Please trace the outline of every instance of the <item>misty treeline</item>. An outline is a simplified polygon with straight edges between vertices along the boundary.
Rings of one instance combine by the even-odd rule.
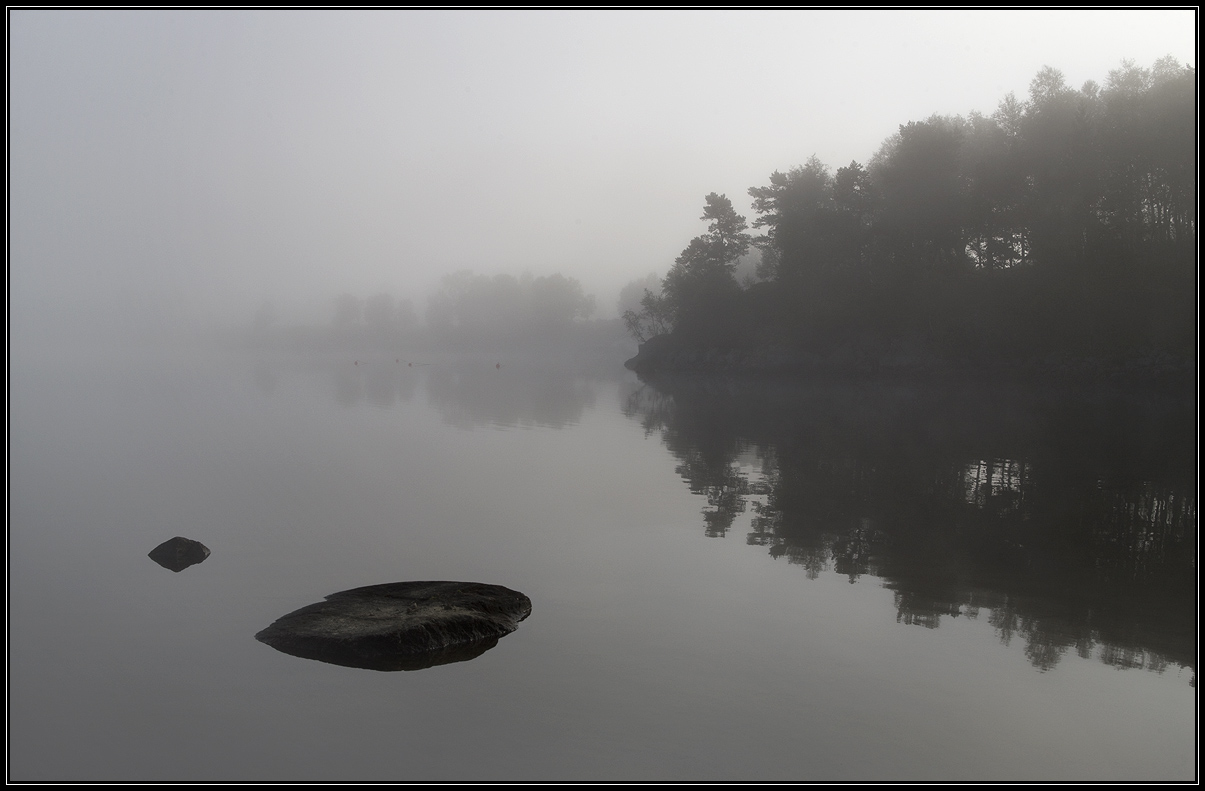
[[[1058,70],[1046,66],[1034,77],[1026,101],[1009,94],[992,114],[932,118],[902,125],[864,166],[856,161],[834,171],[816,157],[749,190],[757,216],[750,226],[724,195],[707,195],[703,215],[709,229],[684,248],[658,289],[645,290],[640,305],[624,313],[626,328],[640,341],[668,332],[680,343],[735,348],[778,346],[815,350],[843,347],[863,356],[888,355],[903,345],[949,359],[986,359],[1068,355],[1113,357],[1150,354],[1189,356],[1195,353],[1196,200],[1195,70],[1167,56],[1145,69],[1127,61],[1109,73],[1103,86],[1091,81],[1073,90]],[[749,251],[761,251],[755,282],[739,282],[733,268]]]
[[[585,294],[578,280],[558,274],[536,278],[526,273],[518,278],[504,274],[491,277],[462,272],[444,277],[439,290],[429,300],[427,314],[428,328],[435,337],[474,341],[496,336],[524,337],[566,330],[578,319],[587,320],[595,311],[595,297]]]
[[[273,330],[270,310],[262,309],[254,321],[254,334],[257,341],[280,340],[301,346],[370,349],[375,348],[416,347],[487,350],[525,344],[586,342],[622,336],[618,321],[589,321],[596,309],[595,297],[585,294],[581,282],[558,273],[544,276],[498,274],[493,276],[463,271],[444,276],[437,290],[428,299],[422,321],[412,302],[382,292],[363,299],[347,292],[332,299],[329,325]]]

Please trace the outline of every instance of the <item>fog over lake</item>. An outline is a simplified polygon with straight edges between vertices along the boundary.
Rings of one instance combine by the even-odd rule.
[[[1197,477],[1195,142],[1185,155],[1183,121],[1195,115],[1196,10],[1019,12],[57,11],[9,10],[8,773],[10,781],[1194,781],[1197,770]]]
[[[885,390],[861,396],[823,385],[757,396],[690,385],[656,391],[616,367],[581,373],[484,362],[408,367],[393,361],[210,358],[25,361],[13,365],[10,499],[10,771],[15,779],[928,779],[1187,779],[1195,766],[1196,513],[1193,448],[1173,427],[1185,416],[1169,403],[1106,397],[1083,415],[1075,398],[1039,394],[1002,415],[991,397],[951,415],[945,394]],[[514,633],[474,660],[400,674],[356,669],[281,654],[253,638],[277,618],[338,591],[373,584],[430,578],[501,584],[530,596],[533,612]],[[173,534],[201,541],[213,554],[176,575],[145,556]],[[733,398],[753,409],[728,412]]]

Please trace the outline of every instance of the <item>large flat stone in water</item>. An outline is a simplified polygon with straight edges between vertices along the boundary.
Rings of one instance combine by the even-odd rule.
[[[358,588],[331,594],[325,600],[287,614],[256,635],[256,639],[287,654],[345,666],[387,671],[412,670],[471,659],[493,647],[501,637],[513,631],[531,613],[531,600],[522,593],[500,586],[469,582],[429,581],[392,583]]]

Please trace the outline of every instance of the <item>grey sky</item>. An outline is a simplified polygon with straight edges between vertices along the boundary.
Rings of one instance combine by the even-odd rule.
[[[563,273],[580,279],[606,312],[624,281],[667,266],[702,225],[698,219],[706,192],[724,192],[748,214],[747,189],[815,154],[833,167],[867,159],[900,124],[939,114],[990,113],[1007,91],[1022,95],[1043,64],[1061,69],[1072,86],[1104,77],[1126,57],[1145,67],[1168,53],[1195,66],[1196,11],[795,12],[113,12],[10,10],[10,274],[12,327],[34,329],[64,315],[104,318],[125,313],[172,316],[238,314],[269,298],[285,309],[349,291],[364,296],[382,289],[420,300],[448,271]]]

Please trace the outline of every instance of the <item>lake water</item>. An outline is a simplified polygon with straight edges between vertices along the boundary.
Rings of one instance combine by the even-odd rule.
[[[1020,388],[748,383],[683,379],[644,384],[618,366],[566,368],[496,360],[294,359],[247,355],[28,354],[10,361],[9,514],[9,779],[14,780],[1191,780],[1196,777],[1196,408],[1190,397]],[[532,616],[477,659],[410,672],[376,672],[293,657],[253,639],[278,617],[347,588],[408,580],[464,580],[506,585],[532,598]],[[178,534],[205,543],[212,555],[177,574],[146,557],[157,544]]]

